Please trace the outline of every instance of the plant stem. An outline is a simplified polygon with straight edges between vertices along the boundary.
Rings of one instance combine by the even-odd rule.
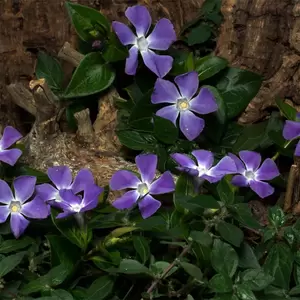
[[[280,152],[278,150],[272,158],[273,161],[274,159],[274,161],[280,156]],[[287,141],[284,145],[283,148],[284,149],[286,149],[291,143],[292,142],[294,141],[292,140]]]

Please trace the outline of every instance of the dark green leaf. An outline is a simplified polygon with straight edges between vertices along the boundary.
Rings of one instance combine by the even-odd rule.
[[[150,266],[150,269],[153,274],[157,277],[163,273],[168,267],[169,269],[170,263],[163,261],[158,261],[156,262]],[[168,277],[177,271],[178,267],[176,266],[172,267],[165,277],[166,278]]]
[[[231,244],[237,247],[239,247],[241,244],[244,238],[244,235],[242,230],[235,226],[229,223],[222,221],[220,221],[217,226],[217,230],[220,234],[222,238]]]
[[[194,254],[197,259],[197,264],[200,268],[204,269],[205,268],[211,268],[211,261],[210,263],[211,255],[211,247],[202,245],[198,243],[193,243],[192,249]]]
[[[234,202],[234,195],[235,191],[233,186],[232,185],[228,180],[227,177],[225,177],[218,183],[217,187],[217,191],[221,201],[227,205],[235,203]]]
[[[198,44],[201,44],[205,42],[210,38],[212,33],[211,28],[210,26],[204,23],[203,23],[192,29],[190,33],[188,34],[187,39],[188,45],[190,46]]]
[[[290,248],[283,243],[276,243],[271,249],[266,259],[264,266],[264,270],[271,276],[275,278],[273,285],[281,288],[288,289],[290,284],[290,278],[292,270],[293,262],[294,258]]]
[[[300,295],[300,285],[298,285],[294,287],[290,290],[289,295],[292,296],[296,295]]]
[[[288,104],[285,103],[282,99],[278,98],[275,99],[275,100],[278,107],[285,117],[289,120],[295,121],[296,120],[297,110],[293,107]]]
[[[149,269],[139,262],[135,260],[129,259],[123,259],[120,264],[119,267],[118,271],[119,273],[130,274],[143,274],[141,273],[147,274],[149,273]]]
[[[247,270],[242,273],[241,278],[243,284],[253,291],[260,291],[264,289],[272,283],[274,279],[273,277],[266,273],[261,269],[253,269],[251,270]]]
[[[0,253],[5,254],[23,249],[33,244],[34,242],[34,240],[32,238],[28,237],[23,237],[23,238],[16,240],[7,240],[0,242]]]
[[[110,36],[110,38],[108,44],[103,51],[102,56],[107,62],[114,62],[122,60],[125,60],[128,56],[129,53],[128,52],[127,48],[121,44],[118,38],[115,33],[111,33]]]
[[[0,261],[0,278],[4,276],[10,272],[14,269],[20,264],[24,257],[27,252],[25,251],[21,252],[19,252],[15,254],[13,254],[4,258]]]
[[[157,142],[153,135],[137,132],[138,131],[128,130],[117,131],[117,135],[122,145],[134,150],[153,150],[154,147]]]
[[[202,214],[203,210],[208,208],[215,209],[219,209],[220,207],[219,203],[218,202],[213,196],[207,195],[199,195],[201,196],[191,197],[180,197],[177,199],[177,203],[182,207],[196,214]]]
[[[82,40],[87,41],[98,39],[102,38],[106,36],[110,30],[110,24],[105,16],[98,11],[92,8],[73,3],[66,2],[66,7],[68,11],[70,18],[77,33]]]
[[[180,262],[181,267],[191,276],[196,279],[200,281],[202,280],[203,276],[202,271],[196,266],[192,264],[185,262]]]
[[[254,294],[248,286],[244,285],[238,285],[236,288],[236,293],[239,299],[244,300],[257,300],[257,299]]]
[[[276,234],[276,230],[273,228],[264,228],[263,231],[263,241],[266,242],[273,238]]]
[[[213,292],[218,293],[227,293],[232,291],[233,283],[231,279],[228,275],[224,274],[217,274],[211,278],[209,282],[209,286],[212,290]]]
[[[51,296],[58,300],[72,300],[74,299],[72,295],[68,292],[64,290],[60,289],[56,289],[58,290],[52,290],[51,292]]]
[[[94,94],[104,90],[108,88],[113,82],[115,78],[115,73],[110,66],[106,63],[104,63],[100,53],[98,52],[92,52],[94,53],[87,54],[81,62],[74,73],[70,82],[65,92],[64,97],[67,98],[81,97]]]
[[[144,237],[140,236],[133,236],[133,244],[136,251],[141,259],[141,260],[144,265],[149,258],[151,253],[150,252],[149,243]]]
[[[191,231],[190,236],[193,240],[201,245],[210,247],[213,241],[211,235],[207,232],[195,231]]]
[[[243,131],[243,126],[240,125],[236,123],[232,122],[227,127],[223,137],[220,143],[220,146],[222,150],[226,150],[225,151],[224,153],[231,152],[233,152],[233,147],[235,144],[238,138]]]
[[[214,243],[211,255],[211,263],[213,267],[217,272],[226,274],[231,277],[234,275],[237,269],[238,263],[238,256],[235,250],[229,244],[225,243],[220,240],[216,239]]]
[[[237,116],[242,112],[243,112],[251,100],[255,97],[259,90],[262,82],[262,77],[259,75],[245,70],[234,68],[228,68],[228,69],[218,82],[216,87],[220,92],[223,99],[227,107],[227,114],[228,118],[233,118]]]
[[[211,56],[207,57],[201,58],[195,61],[195,71],[198,72],[199,80],[203,81],[204,80],[209,78],[215,75],[222,70],[227,67],[228,63],[229,62],[225,59],[217,56]]]
[[[41,51],[42,52],[39,52],[35,71],[37,79],[45,79],[50,89],[51,89],[55,92],[57,92],[61,91],[62,87],[63,75],[63,71],[61,66],[59,62],[54,58]]]
[[[219,12],[221,8],[221,3],[223,3],[219,0],[205,0],[201,8],[201,13],[205,16],[213,12]]]
[[[87,292],[86,296],[86,300],[102,300],[107,298],[112,292],[114,285],[114,281],[111,277],[107,276],[102,276],[94,281],[88,289]]]
[[[260,265],[254,252],[252,248],[248,243],[244,242],[241,246],[239,250],[239,267],[244,268],[260,269]]]
[[[282,209],[278,206],[271,206],[273,207],[269,207],[268,212],[268,219],[271,224],[276,228],[278,229],[284,225],[286,221],[286,218],[284,213]]]
[[[174,144],[178,138],[179,133],[178,129],[171,121],[164,118],[158,116],[154,116],[153,118],[154,124],[154,136],[160,141],[166,144]]]

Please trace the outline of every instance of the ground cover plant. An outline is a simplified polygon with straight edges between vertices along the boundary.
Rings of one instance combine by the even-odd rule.
[[[67,1],[66,8],[80,40],[79,51],[85,55],[65,86],[61,62],[44,52],[39,52],[36,70],[37,79],[44,79],[64,109],[70,129],[76,130],[75,112],[93,107],[93,101],[114,85],[121,97],[114,99],[118,110],[118,125],[116,133],[123,146],[125,158],[137,164],[134,170],[119,170],[111,177],[108,186],[98,186],[91,171],[85,168],[73,175],[69,166],[50,166],[46,174],[23,165],[20,159],[23,151],[22,136],[18,130],[10,126],[4,128],[0,142],[0,299],[102,300],[176,299],[253,300],[300,299],[300,229],[297,185],[300,127],[300,116],[295,109],[280,99],[276,99],[277,106],[267,118],[255,124],[241,126],[236,120],[260,89],[262,78],[252,72],[230,67],[225,59],[212,54],[221,20],[220,5],[218,0],[205,2],[197,19],[183,28],[178,37],[170,20],[163,18],[152,24],[151,13],[145,6],[129,6],[124,13],[128,20],[128,24],[115,21],[111,24],[102,13]],[[111,202],[107,197],[112,193],[117,196]]]

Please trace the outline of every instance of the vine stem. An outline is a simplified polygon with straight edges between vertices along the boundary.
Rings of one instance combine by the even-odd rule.
[[[280,152],[278,150],[272,158],[273,161],[274,159],[274,161],[280,156]],[[295,140],[290,140],[286,142],[283,147],[285,149]]]

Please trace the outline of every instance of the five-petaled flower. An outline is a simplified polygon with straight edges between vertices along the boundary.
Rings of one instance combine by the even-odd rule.
[[[7,149],[11,146],[17,141],[22,138],[22,135],[14,128],[10,126],[8,126],[4,129],[2,138],[0,140],[0,161],[4,162],[12,166],[15,165],[16,161],[18,160],[22,153],[23,152],[19,149]]]
[[[161,202],[153,198],[152,195],[158,195],[173,192],[175,188],[175,184],[172,175],[169,171],[164,172],[158,179],[153,182],[155,176],[157,164],[157,156],[153,154],[141,154],[136,157],[135,161],[141,175],[141,179],[140,179],[130,171],[122,170],[117,171],[112,177],[110,183],[110,188],[113,190],[132,189],[126,192],[123,196],[115,200],[112,204],[115,208],[122,210],[132,208],[137,203],[142,215],[144,219],[149,217],[155,213],[161,206]]]
[[[44,201],[37,196],[32,201],[28,201],[32,196],[34,192],[36,181],[36,177],[30,176],[20,176],[15,179],[13,183],[14,191],[14,196],[11,189],[5,181],[0,180],[0,203],[5,204],[0,206],[0,223],[4,223],[10,214],[10,223],[11,229],[15,237],[18,238],[25,230],[29,224],[29,222],[25,217],[29,218],[38,219],[43,219],[48,217],[48,209]]]
[[[172,24],[167,18],[160,19],[157,23],[151,34],[147,36],[152,20],[149,12],[146,7],[138,5],[129,8],[125,12],[126,16],[136,29],[136,37],[127,25],[116,21],[111,24],[120,41],[124,45],[133,45],[129,50],[129,56],[126,61],[125,72],[129,75],[135,75],[138,64],[138,52],[140,52],[146,66],[159,77],[163,77],[171,70],[173,62],[173,57],[166,55],[158,55],[151,50],[167,50],[176,39],[176,34]]]
[[[285,123],[283,130],[283,137],[287,140],[292,140],[297,138],[300,137],[300,113],[297,113],[296,118],[297,121],[286,120]],[[300,156],[300,140],[297,144],[294,155],[296,156]]]
[[[261,164],[261,156],[259,153],[252,151],[240,151],[239,154],[240,160],[235,154],[228,154],[236,163],[237,171],[240,175],[235,175],[232,179],[232,184],[241,187],[250,186],[251,189],[262,198],[269,196],[274,193],[274,189],[269,183],[263,182],[266,180],[271,180],[276,177],[280,175],[278,168],[273,160],[268,158]]]
[[[197,164],[187,155],[179,153],[175,153],[170,156],[181,166],[178,169],[189,174],[189,175],[202,178],[212,183],[216,182],[222,179],[225,175],[229,174],[233,174],[237,171],[235,163],[230,157],[226,156],[219,161],[215,166],[213,166],[214,160],[213,153],[209,151],[205,150],[193,150],[192,155],[196,158]]]
[[[153,92],[151,100],[154,104],[168,103],[172,104],[158,110],[155,114],[171,121],[176,125],[176,121],[179,115],[179,127],[188,140],[194,140],[202,131],[205,125],[205,121],[201,118],[195,115],[194,113],[203,114],[208,114],[216,111],[218,107],[214,97],[210,90],[207,88],[202,88],[197,96],[193,97],[197,91],[199,86],[198,73],[193,71],[188,73],[177,76],[174,81],[175,81],[176,85],[169,81],[158,78],[155,84],[154,92]]]
[[[70,170],[67,166],[56,166],[48,169],[48,176],[55,186],[55,187],[47,183],[36,186],[37,195],[39,195],[43,200],[48,202],[52,206],[60,207],[63,200],[62,193],[66,190],[71,190],[75,194],[83,191],[87,186],[94,186],[94,179],[92,173],[88,169],[84,169],[80,170],[74,180],[72,182],[72,174]]]

